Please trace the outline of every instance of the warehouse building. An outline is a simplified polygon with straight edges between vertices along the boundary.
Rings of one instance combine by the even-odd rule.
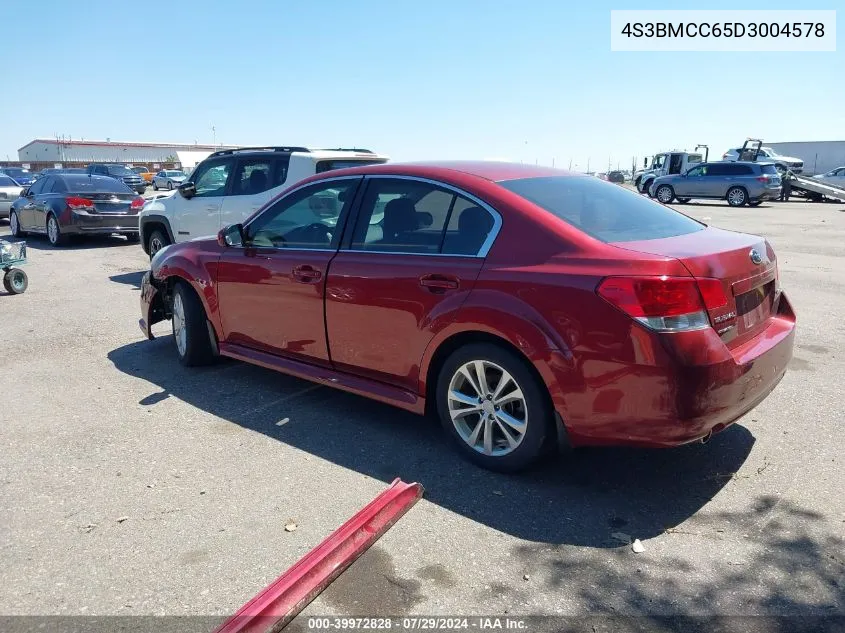
[[[823,174],[836,168],[845,166],[845,141],[817,141],[813,142],[784,142],[765,144],[783,155],[798,158],[804,161],[804,174],[809,175]]]
[[[58,138],[60,139],[36,139],[17,150],[20,163],[26,163],[52,166],[56,164],[68,166],[94,162],[114,162],[125,164],[174,166],[189,169],[215,151],[229,148],[234,146],[217,146],[193,144],[120,142],[75,140]]]

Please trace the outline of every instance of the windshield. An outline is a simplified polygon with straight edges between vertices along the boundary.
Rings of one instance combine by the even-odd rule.
[[[143,167],[134,167],[133,166],[132,171],[139,174],[142,173],[146,173],[148,172],[147,168]]]
[[[167,170],[163,173],[168,177],[184,177],[185,175],[182,171],[176,170]]]
[[[564,177],[556,176],[503,181],[498,184],[544,209],[553,215],[593,237],[607,243],[668,238],[703,230],[706,226],[669,208],[624,188],[598,179],[586,177]]]
[[[124,166],[108,166],[108,171],[110,175],[115,176],[130,176],[137,174]]]
[[[665,163],[666,157],[665,155],[659,155],[661,156],[656,156],[652,162],[651,169],[657,169],[662,168]]]

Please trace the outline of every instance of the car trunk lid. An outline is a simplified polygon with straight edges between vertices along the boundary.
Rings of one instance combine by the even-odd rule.
[[[693,277],[720,280],[727,301],[726,305],[708,311],[711,323],[725,342],[731,346],[738,345],[765,329],[775,309],[778,291],[778,274],[775,254],[765,239],[757,236],[708,227],[703,230],[674,237],[633,242],[616,243],[615,246],[639,252],[674,258],[680,261]]]
[[[124,193],[106,192],[94,193],[90,192],[71,194],[67,195],[69,201],[73,199],[77,201],[77,206],[84,208],[90,213],[127,215],[125,214],[137,214],[141,209],[143,205],[137,202],[140,198],[136,194],[128,192]],[[93,204],[84,204],[83,201],[88,201]]]

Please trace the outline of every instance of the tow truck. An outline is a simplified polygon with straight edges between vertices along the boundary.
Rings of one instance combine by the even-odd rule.
[[[648,193],[651,184],[655,178],[666,175],[684,173],[694,165],[702,162],[706,162],[709,155],[709,148],[705,145],[698,144],[695,152],[688,152],[684,150],[674,150],[655,154],[651,161],[651,167],[648,169],[648,158],[644,158],[644,169],[635,174],[634,185],[639,193]],[[705,156],[698,152],[699,148],[705,148]]]
[[[797,194],[815,202],[821,202],[825,200],[845,201],[845,187],[838,186],[812,177],[795,175],[795,180],[792,181],[792,191]],[[739,152],[739,159],[748,161],[757,162],[762,144],[762,140],[749,138],[744,143]],[[769,162],[768,156],[763,159]]]

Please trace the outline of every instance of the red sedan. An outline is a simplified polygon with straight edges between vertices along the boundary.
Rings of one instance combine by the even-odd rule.
[[[241,224],[229,226],[216,238],[171,245],[154,256],[142,287],[140,327],[150,339],[152,323],[171,318],[176,352],[183,365],[207,364],[220,354],[363,395],[418,413],[435,412],[461,451],[481,466],[507,472],[525,467],[558,441],[575,446],[616,444],[665,447],[709,439],[762,401],[782,379],[793,350],[795,315],[779,284],[776,254],[764,238],[710,227],[638,194],[595,178],[539,167],[500,163],[444,162],[427,164],[386,164],[326,172],[294,185]]]

